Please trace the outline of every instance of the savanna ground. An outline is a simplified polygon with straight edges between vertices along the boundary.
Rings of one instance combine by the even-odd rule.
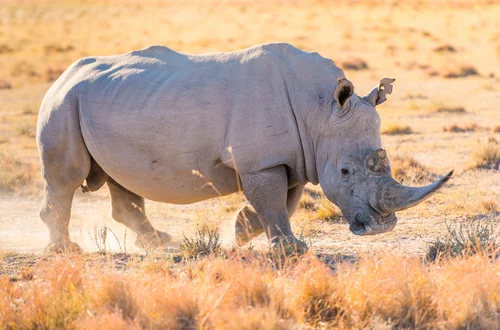
[[[198,1],[187,3],[164,1],[113,1],[7,2],[0,3],[0,268],[0,328],[151,328],[206,329],[377,328],[500,328],[500,265],[491,249],[482,249],[476,256],[444,256],[435,262],[423,259],[438,238],[445,241],[456,226],[491,225],[494,232],[500,217],[500,7],[493,2],[455,1],[364,1],[261,1]],[[159,43],[182,52],[197,53],[238,50],[256,44],[283,40],[303,49],[316,51],[343,67],[358,94],[365,95],[384,77],[396,77],[394,92],[378,109],[382,118],[383,144],[390,157],[395,177],[407,184],[422,185],[454,168],[455,174],[445,189],[420,205],[398,214],[399,222],[393,232],[371,237],[356,237],[350,233],[338,210],[327,201],[318,187],[310,186],[291,222],[295,232],[306,238],[311,251],[304,256],[284,259],[267,254],[264,237],[258,237],[250,248],[235,249],[232,245],[232,229],[235,213],[246,201],[240,194],[187,206],[147,203],[147,210],[153,224],[175,236],[173,244],[166,251],[142,252],[133,247],[134,235],[111,219],[107,188],[91,194],[76,192],[70,229],[73,238],[89,253],[78,256],[47,256],[40,254],[48,239],[48,231],[38,216],[42,186],[34,134],[39,104],[50,85],[67,66],[80,57],[121,53]],[[189,257],[197,252],[178,248],[184,237],[196,237],[196,228],[218,228],[223,245],[207,257]],[[471,235],[484,237],[496,234],[483,232]]]

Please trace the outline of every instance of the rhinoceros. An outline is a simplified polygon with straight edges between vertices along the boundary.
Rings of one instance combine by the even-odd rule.
[[[154,46],[120,55],[82,58],[71,65],[49,89],[42,102],[37,125],[37,138],[45,187],[40,216],[50,230],[50,241],[46,251],[79,251],[80,247],[70,240],[68,227],[73,194],[81,186],[86,191],[95,191],[106,183],[111,195],[112,217],[138,234],[136,244],[146,249],[164,246],[172,238],[169,234],[156,230],[146,216],[144,198],[166,203],[187,204],[242,191],[250,204],[239,211],[235,224],[236,240],[241,246],[265,231],[270,244],[296,244],[305,247],[293,234],[289,219],[295,211],[307,183],[320,184],[327,198],[339,207],[355,235],[377,234],[393,230],[397,221],[395,212],[414,206],[435,193],[451,177],[452,171],[431,185],[417,188],[403,186],[392,178],[389,160],[381,145],[380,118],[375,108],[392,92],[393,79],[384,79],[364,97],[356,95],[352,84],[334,62],[314,52],[305,52],[283,42],[255,46],[241,51],[198,55],[181,53],[162,46]]]

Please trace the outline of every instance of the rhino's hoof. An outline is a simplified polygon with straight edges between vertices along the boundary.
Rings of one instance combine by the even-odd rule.
[[[271,250],[275,253],[279,253],[279,254],[288,256],[289,255],[303,254],[307,252],[308,248],[306,243],[294,237],[276,237],[271,240],[270,244]]]
[[[69,253],[80,254],[82,251],[81,247],[78,244],[71,241],[67,241],[69,242],[61,243],[56,243],[50,242],[47,246],[44,251],[44,253],[48,254],[55,253]]]
[[[136,247],[144,249],[153,249],[161,247],[166,245],[173,238],[168,233],[160,231],[156,231],[151,233],[142,235],[138,235],[135,243]]]

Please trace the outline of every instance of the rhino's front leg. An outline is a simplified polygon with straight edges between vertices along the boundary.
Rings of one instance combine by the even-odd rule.
[[[235,225],[235,235],[237,244],[240,246],[247,244],[250,240],[264,232],[264,229],[260,221],[256,212],[252,210],[249,206],[246,206],[238,213]],[[287,190],[287,207],[288,217],[291,218],[296,210],[299,203],[305,187],[305,185],[298,185]]]
[[[272,245],[289,244],[297,244],[301,249],[305,248],[305,244],[297,240],[293,234],[291,228],[287,209],[288,191],[288,182],[285,167],[277,167],[256,173],[241,174],[241,180],[244,194],[250,203],[254,208],[269,240]]]

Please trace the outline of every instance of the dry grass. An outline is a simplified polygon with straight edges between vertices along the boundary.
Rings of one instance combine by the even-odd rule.
[[[464,114],[466,113],[466,109],[464,107],[458,106],[453,106],[441,104],[442,105],[438,105],[434,111],[436,113],[456,114]]]
[[[478,125],[474,123],[470,124],[467,124],[463,126],[458,126],[460,125],[454,124],[452,125],[447,127],[443,127],[443,132],[463,133],[466,132],[474,132],[479,129]]]
[[[464,65],[448,70],[444,71],[442,74],[443,77],[448,78],[462,78],[471,76],[475,76],[479,75],[479,73],[476,68],[470,65]]]
[[[351,57],[344,60],[340,61],[340,65],[343,69],[348,71],[352,70],[353,71],[364,70],[368,69],[368,65],[365,60],[355,57]]]
[[[438,237],[435,241],[430,244],[426,258],[433,261],[444,257],[455,257],[459,256],[479,254],[485,257],[492,257],[497,258],[500,240],[497,233],[496,224],[490,221],[480,220],[456,223],[446,223],[448,234],[443,237]]]
[[[338,222],[342,222],[344,221],[340,209],[332,203],[325,197],[321,197],[317,202],[317,210],[315,214],[315,216],[319,219],[323,219],[329,221]]]
[[[325,264],[312,254],[288,261],[279,268],[258,253],[228,253],[225,258],[211,257],[199,261],[176,264],[152,257],[129,261],[126,271],[115,269],[113,262],[95,256],[32,258],[37,263],[29,268],[34,274],[32,278],[15,275],[0,277],[0,326],[7,329],[22,328],[35,328],[126,329],[300,329],[310,327],[347,329],[386,326],[394,328],[490,328],[498,322],[496,311],[500,306],[500,300],[495,289],[500,286],[500,262],[480,255],[450,259],[442,258],[440,263],[426,263],[417,257],[384,253],[371,256],[362,256],[356,264],[341,262]],[[149,263],[161,263],[167,271],[157,272],[143,266]]]
[[[453,53],[457,52],[457,49],[453,46],[448,44],[445,44],[438,46],[433,49],[434,52],[441,53]]]
[[[476,152],[472,154],[474,165],[472,165],[476,168],[485,169],[496,169],[496,170],[500,169],[500,143],[494,138],[489,138],[487,142],[479,146]]]
[[[406,184],[421,184],[426,183],[432,180],[435,176],[434,174],[412,157],[408,156],[396,156],[393,158],[391,158],[391,168],[393,177],[400,182]]]
[[[204,226],[198,227],[194,237],[187,237],[185,236],[180,244],[179,248],[183,256],[188,258],[193,257],[201,257],[220,253],[222,243],[220,239],[220,236],[216,227],[211,227],[207,225],[202,225]]]
[[[34,187],[33,184],[39,175],[39,170],[37,165],[28,158],[24,156],[22,152],[18,152],[11,149],[6,149],[0,148],[0,168],[2,169],[0,172],[0,190],[13,191],[20,189],[25,189],[25,192],[33,192]]]
[[[410,134],[414,133],[410,126],[408,126],[397,124],[391,124],[393,125],[389,125],[383,129],[381,133],[383,134],[390,135],[403,135]]]

